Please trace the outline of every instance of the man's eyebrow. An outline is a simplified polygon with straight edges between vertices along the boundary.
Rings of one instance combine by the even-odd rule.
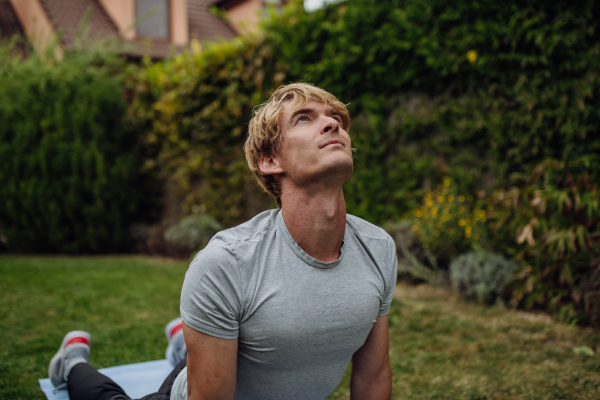
[[[298,115],[303,114],[308,114],[315,111],[315,109],[311,107],[307,107],[296,111],[291,115],[289,119],[291,120]]]
[[[290,116],[289,120],[291,120],[298,115],[303,114],[308,114],[316,111],[315,110],[315,109],[311,107],[306,107],[296,111]],[[331,115],[340,116],[341,114],[334,108],[329,106],[328,111]]]

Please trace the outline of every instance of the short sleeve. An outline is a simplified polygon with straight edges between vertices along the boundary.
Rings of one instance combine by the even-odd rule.
[[[186,273],[181,294],[180,310],[182,318],[186,325],[200,332],[223,339],[236,339],[239,335],[239,323],[241,312],[241,280],[236,257],[229,245],[222,240],[214,237],[205,248],[197,254]]]
[[[395,244],[391,237],[388,236],[387,254],[385,256],[386,264],[384,267],[384,285],[385,291],[384,298],[379,311],[378,316],[384,316],[389,313],[397,280],[398,265]]]

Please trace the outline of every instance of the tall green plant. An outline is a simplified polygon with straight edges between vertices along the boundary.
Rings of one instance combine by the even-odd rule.
[[[138,75],[132,86],[135,93],[134,101],[130,110],[131,115],[144,122],[147,128],[143,140],[146,145],[157,150],[158,157],[147,162],[160,167],[165,178],[175,182],[182,205],[181,214],[204,212],[226,225],[238,223],[273,204],[267,195],[261,192],[248,171],[242,148],[246,137],[247,125],[253,108],[265,100],[271,92],[284,81],[284,69],[278,64],[273,47],[255,39],[237,39],[229,42],[207,43],[203,49],[195,42],[191,50],[163,63],[150,65]]]
[[[0,163],[0,226],[10,248],[28,252],[101,253],[127,250],[130,245],[129,227],[134,223],[151,220],[156,212],[156,190],[150,175],[140,173],[143,159],[134,123],[125,119],[126,105],[123,94],[124,64],[115,54],[94,48],[65,51],[61,59],[50,52],[43,54],[34,51],[27,59],[4,57],[0,61]]]
[[[495,210],[497,220],[491,223],[495,234],[490,236],[495,246],[521,263],[522,267],[512,285],[514,301],[526,308],[540,307],[558,315],[563,321],[592,320],[589,310],[599,310],[598,297],[590,296],[591,292],[600,288],[589,285],[591,279],[599,274],[598,263],[600,256],[600,173],[599,157],[593,155],[569,162],[546,160],[528,174],[514,174],[513,179],[515,186],[495,194],[496,205]]]

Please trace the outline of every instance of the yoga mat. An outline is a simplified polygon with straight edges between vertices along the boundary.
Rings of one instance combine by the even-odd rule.
[[[160,360],[131,364],[100,369],[99,371],[113,380],[123,388],[127,395],[133,399],[138,399],[146,395],[157,391],[160,387],[164,380],[173,370],[173,366],[166,360]],[[40,387],[45,394],[48,400],[68,400],[69,397],[66,389],[54,394],[54,388],[49,379],[39,379]]]

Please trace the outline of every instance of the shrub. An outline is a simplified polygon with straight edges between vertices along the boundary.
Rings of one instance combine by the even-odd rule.
[[[166,242],[174,246],[187,250],[188,252],[197,251],[205,247],[215,233],[223,229],[222,225],[218,223],[215,219],[207,215],[193,215],[184,218],[166,230],[164,236]]]
[[[485,243],[486,231],[485,223],[488,214],[492,209],[485,210],[475,205],[473,196],[458,194],[455,187],[449,178],[445,178],[442,184],[438,185],[434,190],[424,195],[422,204],[415,206],[411,213],[403,213],[402,220],[407,222],[411,226],[411,230],[419,237],[419,241],[425,249],[424,254],[433,254],[422,262],[432,268],[447,271],[451,260],[461,254],[469,251]]]
[[[65,51],[62,58],[34,52],[26,59],[5,56],[0,59],[0,168],[0,227],[10,249],[31,252],[102,253],[127,250],[131,243],[129,228],[133,223],[153,220],[157,209],[156,183],[150,172],[142,173],[143,156],[134,123],[124,119],[126,110],[122,86],[126,71],[123,62],[112,53],[98,51],[95,47],[88,50]]]
[[[378,1],[370,0],[347,0],[311,13],[304,13],[300,1],[267,23],[267,38],[279,47],[279,61],[288,67],[288,79],[313,82],[330,91],[349,104],[356,123],[351,132],[354,138],[356,174],[346,185],[349,212],[378,223],[397,220],[399,215],[413,206],[404,196],[413,191],[420,197],[423,189],[435,186],[446,175],[451,177],[464,195],[481,189],[505,184],[510,173],[529,170],[546,158],[573,159],[586,153],[600,152],[600,136],[595,134],[599,127],[600,76],[597,72],[600,56],[599,4],[591,1],[573,2],[563,0],[548,2],[519,1],[497,2],[491,0],[470,2],[405,0]]]
[[[560,320],[590,323],[594,317],[591,311],[598,310],[599,304],[597,295],[600,285],[598,278],[598,261],[600,257],[600,172],[598,155],[590,155],[568,162],[556,160],[546,160],[527,174],[515,174],[512,178],[514,186],[495,193],[493,199],[496,203],[492,225],[494,234],[490,236],[493,246],[504,254],[513,257],[522,266],[511,286],[515,302],[527,309],[542,308],[556,314]]]
[[[467,300],[475,300],[490,304],[505,295],[504,286],[512,280],[513,274],[518,267],[518,265],[499,256],[488,252],[474,251],[462,255],[453,260],[450,265],[450,279],[454,288]]]
[[[276,61],[272,47],[255,39],[236,39],[229,42],[207,43],[203,49],[196,42],[190,50],[162,63],[149,65],[131,82],[134,98],[129,114],[146,127],[143,138],[144,143],[159,155],[147,160],[147,165],[157,165],[161,170],[164,178],[174,181],[178,190],[174,197],[181,199],[183,215],[200,212],[213,216],[227,226],[234,225],[274,205],[268,196],[259,189],[248,170],[243,152],[249,118],[253,108],[267,98],[271,91],[283,83],[285,75]]]

